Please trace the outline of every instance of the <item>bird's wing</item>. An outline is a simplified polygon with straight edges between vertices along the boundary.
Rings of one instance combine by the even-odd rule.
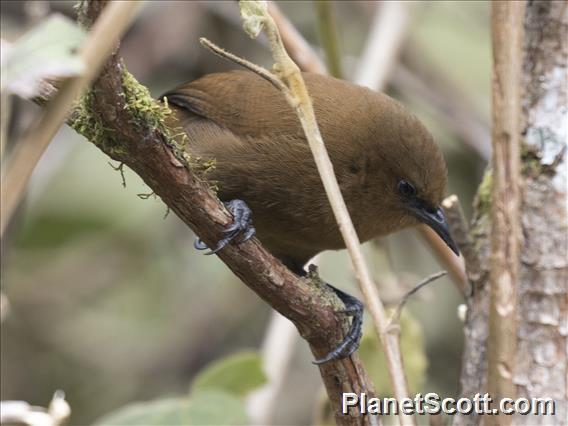
[[[217,165],[206,176],[217,183],[221,200],[244,199],[254,212],[255,226],[264,243],[279,257],[292,250],[304,260],[315,254],[318,249],[313,247],[302,247],[298,241],[308,240],[306,229],[316,229],[315,224],[329,223],[329,230],[334,223],[311,153],[296,116],[279,91],[263,79],[249,72],[233,72],[209,75],[165,94],[177,121],[170,123],[170,127],[182,127],[189,138],[188,149],[199,157],[206,159],[215,159]],[[323,236],[320,232],[310,239],[320,242]]]
[[[227,73],[209,74],[200,79],[181,86],[163,95],[175,114],[168,121],[170,128],[183,128],[189,139],[188,149],[201,158],[214,158],[218,166],[214,173],[216,178],[223,183],[224,190],[245,186],[242,181],[252,174],[263,176],[266,184],[277,185],[276,180],[287,182],[286,174],[278,169],[278,176],[272,176],[271,168],[266,164],[285,164],[292,161],[313,163],[309,149],[294,111],[289,107],[281,93],[268,82],[251,72],[241,71],[235,71]],[[286,144],[286,149],[275,149],[277,144]],[[260,185],[250,185],[252,190]]]
[[[302,137],[301,127],[293,111],[286,102],[283,94],[261,77],[251,72],[243,71],[234,71],[226,73],[209,74],[197,80],[180,86],[161,96],[167,98],[167,103],[185,111],[184,119],[188,113],[210,120],[219,126],[228,130],[238,137],[250,137],[254,138],[268,136]]]

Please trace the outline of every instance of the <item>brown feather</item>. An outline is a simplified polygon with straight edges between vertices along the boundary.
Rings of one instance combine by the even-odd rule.
[[[171,127],[183,127],[189,138],[189,149],[199,157],[216,159],[216,167],[209,176],[218,183],[221,200],[242,199],[251,207],[258,237],[278,257],[302,264],[323,250],[344,248],[343,243],[298,119],[279,91],[262,78],[248,71],[235,71],[227,73],[212,74],[179,87],[164,95],[175,114]],[[343,194],[361,240],[366,241],[418,223],[401,205],[395,186],[400,179],[407,179],[416,186],[419,196],[433,206],[440,204],[446,185],[446,167],[441,152],[424,126],[400,104],[389,97],[330,77],[306,73],[304,77],[313,102],[317,120]]]

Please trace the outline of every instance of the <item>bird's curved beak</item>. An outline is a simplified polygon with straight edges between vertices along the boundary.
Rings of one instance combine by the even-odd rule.
[[[456,244],[453,240],[450,234],[449,227],[444,214],[443,210],[440,206],[434,210],[424,208],[423,206],[412,208],[412,212],[419,220],[427,225],[436,232],[454,253],[459,256],[459,250]]]

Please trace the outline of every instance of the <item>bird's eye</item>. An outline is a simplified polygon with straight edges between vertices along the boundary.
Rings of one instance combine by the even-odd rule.
[[[400,194],[401,195],[407,198],[408,198],[412,197],[416,195],[416,190],[414,186],[410,183],[407,181],[403,179],[398,182],[397,188]]]

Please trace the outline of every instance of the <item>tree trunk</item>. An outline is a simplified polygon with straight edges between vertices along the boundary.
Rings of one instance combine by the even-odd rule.
[[[522,74],[521,155],[521,223],[523,240],[520,251],[519,279],[514,282],[517,298],[517,329],[515,367],[512,373],[517,396],[524,398],[551,398],[555,400],[555,416],[528,416],[516,415],[512,420],[512,424],[528,424],[565,425],[567,417],[568,336],[568,226],[566,206],[567,188],[566,148],[568,133],[567,110],[567,73],[568,5],[561,1],[540,2],[528,0],[525,13]],[[492,172],[488,171],[478,191],[470,235],[477,254],[475,261],[468,264],[468,274],[473,290],[472,296],[468,299],[468,315],[464,330],[465,341],[461,379],[461,396],[471,397],[476,393],[487,393],[487,346],[489,331],[489,271],[491,263],[491,205],[490,196],[493,184]],[[484,419],[485,423],[493,422],[495,418],[470,415],[454,417],[453,425],[478,425]]]
[[[567,194],[567,175],[566,148],[568,133],[567,111],[568,7],[564,1],[529,1],[526,12],[523,75],[524,94],[523,101],[524,143],[522,149],[522,171],[523,199],[521,208],[524,243],[521,252],[521,274],[518,286],[519,304],[519,317],[517,367],[514,377],[518,395],[527,398],[549,397],[556,400],[557,412],[555,419],[542,417],[527,418],[519,416],[514,419],[516,423],[567,425],[568,339],[568,251],[566,198]]]

